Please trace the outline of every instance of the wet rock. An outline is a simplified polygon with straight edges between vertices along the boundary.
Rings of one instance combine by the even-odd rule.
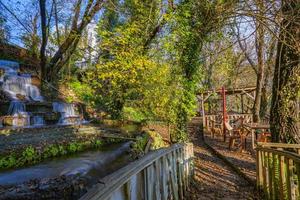
[[[25,101],[26,100],[26,96],[21,94],[16,94],[16,97],[21,101]]]
[[[0,186],[0,200],[42,200],[47,200],[54,199],[58,200],[63,199],[77,199],[87,192],[87,187],[90,180],[89,178],[76,176],[61,176],[56,178],[50,179],[45,179],[41,180],[35,179],[19,185],[15,186],[8,186],[6,187]]]

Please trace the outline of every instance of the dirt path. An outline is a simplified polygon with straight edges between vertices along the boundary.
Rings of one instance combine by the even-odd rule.
[[[194,119],[189,126],[189,130],[191,139],[194,144],[195,166],[195,177],[190,190],[190,195],[189,199],[195,200],[220,199],[232,200],[239,199],[237,200],[248,199],[257,199],[255,196],[254,188],[248,185],[248,183],[234,172],[227,167],[223,161],[213,155],[205,146],[201,139],[201,136],[199,132],[199,123]]]
[[[249,139],[248,144],[250,145],[246,148],[247,150],[248,151],[241,152],[241,151],[237,149],[231,150],[228,149],[229,143],[227,139],[226,143],[222,141],[224,139],[220,137],[216,138],[212,138],[209,133],[209,135],[205,133],[205,142],[212,147],[219,153],[225,157],[233,164],[239,168],[251,181],[255,183],[256,179],[256,156],[255,151],[252,151],[251,142],[250,142],[250,138],[246,138]]]

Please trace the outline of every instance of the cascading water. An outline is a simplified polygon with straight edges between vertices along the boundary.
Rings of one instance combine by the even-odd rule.
[[[33,116],[32,121],[32,125],[35,126],[41,126],[45,125],[45,122],[43,116],[37,115],[35,116]]]
[[[14,126],[30,126],[30,114],[26,110],[25,103],[22,101],[36,101],[41,102],[44,98],[41,96],[39,88],[36,85],[32,84],[32,78],[31,74],[18,74],[19,68],[19,63],[5,60],[0,60],[0,84],[2,89],[12,100],[9,107],[8,112],[8,116],[5,118],[12,120],[11,125]],[[44,120],[42,116],[33,116],[32,121],[33,121],[33,125],[38,126],[44,125]]]
[[[4,72],[5,73],[1,76],[0,81],[3,82],[2,87],[3,91],[4,91],[14,100],[19,100],[20,96],[24,97],[25,100],[42,101],[43,101],[43,97],[41,96],[40,91],[38,87],[32,84],[32,78],[30,74],[24,74],[18,75],[19,65],[19,64],[15,62],[7,61],[0,60],[0,67]]]
[[[19,68],[19,64],[17,62],[2,60],[0,60],[0,70],[1,68],[4,72],[0,77],[0,82],[3,82],[4,76],[5,75],[17,75],[17,72]]]
[[[79,124],[82,122],[80,118],[80,115],[77,114],[75,110],[75,106],[76,105],[62,102],[53,102],[52,107],[53,105],[53,111],[61,114],[61,116],[59,120],[58,124],[68,125],[69,124]]]
[[[17,101],[11,101],[10,104],[8,111],[8,115],[12,116],[12,125],[16,127],[17,126],[29,126],[30,124],[30,115],[25,111],[26,109],[25,105],[23,102]]]

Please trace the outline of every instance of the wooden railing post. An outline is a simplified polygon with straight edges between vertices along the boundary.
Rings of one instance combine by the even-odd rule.
[[[262,189],[263,180],[262,173],[262,153],[259,149],[257,152],[257,167],[256,171],[257,181],[257,185],[259,190]]]
[[[291,144],[267,143],[265,144],[259,144],[256,149],[257,153],[257,172],[256,170],[257,178],[257,186],[259,190],[263,189],[265,199],[283,200],[287,199],[292,200],[296,200],[300,199],[300,155],[298,154],[300,145],[296,144]],[[295,149],[291,151],[287,151],[287,150]]]
[[[100,199],[105,200],[113,198],[111,197],[121,196],[127,199],[139,199],[152,200],[156,199],[166,200],[169,198],[176,200],[183,199],[186,195],[189,183],[189,178],[192,174],[193,167],[192,166],[193,151],[192,144],[175,144],[168,148],[157,150],[148,154],[142,158],[129,164],[117,171],[101,179],[101,183],[94,185],[80,200],[96,200]]]

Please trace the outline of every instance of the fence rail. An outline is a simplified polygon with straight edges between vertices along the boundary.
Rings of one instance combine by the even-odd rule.
[[[286,199],[293,200],[300,199],[300,158],[299,154],[300,144],[290,144],[268,143],[260,143],[256,149],[257,153],[257,185],[260,190],[264,193],[266,199]]]
[[[192,161],[193,157],[193,145],[189,143],[190,144],[177,144],[173,145],[169,148],[158,150],[150,153],[141,159],[130,164],[101,180],[83,196],[80,200],[137,200],[141,199],[150,200],[163,200],[172,199],[177,200],[182,199],[186,196],[189,185],[190,178],[193,173],[193,165]]]
[[[217,126],[222,126],[222,116],[220,115],[205,115],[204,123],[204,127],[211,128]],[[253,121],[253,115],[251,114],[229,114],[228,116],[227,114],[229,122],[230,121],[233,121],[238,119],[243,116],[245,124],[246,123],[252,123]]]

